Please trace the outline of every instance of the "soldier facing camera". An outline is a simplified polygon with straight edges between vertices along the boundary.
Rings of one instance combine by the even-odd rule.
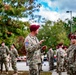
[[[71,37],[71,44],[68,49],[67,52],[68,65],[68,70],[67,71],[68,75],[76,75],[76,32],[72,34]]]

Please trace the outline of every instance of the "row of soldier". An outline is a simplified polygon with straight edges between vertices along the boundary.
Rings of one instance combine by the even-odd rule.
[[[45,40],[40,40],[40,42],[36,36],[38,34],[40,25],[33,24],[31,25],[30,26],[30,33],[25,39],[25,43],[24,41],[26,52],[27,50],[27,59],[29,66],[29,72],[30,70],[29,75],[40,75],[40,71],[41,61],[41,57],[42,53],[40,53],[44,51],[42,50],[44,50],[48,47],[46,46],[42,46],[42,44],[44,41]],[[70,75],[76,75],[76,34],[75,33],[71,35],[70,38],[71,42],[69,47],[66,51],[62,49],[63,45],[61,44],[59,44],[59,47],[56,53],[57,55],[57,71],[59,74],[60,75],[61,75],[62,72],[66,67],[67,74]],[[50,53],[49,51],[47,54]],[[49,62],[51,62],[50,60]],[[52,52],[53,54],[53,51]],[[53,65],[53,62],[52,63]],[[67,63],[64,63],[65,62]],[[65,68],[64,67],[65,65]]]
[[[60,70],[64,71],[65,69],[65,64],[66,66],[65,61],[65,60],[67,56],[66,50],[67,52],[67,46],[63,46],[63,43],[59,43],[56,47],[56,50],[53,50],[52,47],[50,47],[47,53],[47,58],[49,62],[49,67],[50,65],[49,70],[53,70],[56,66],[54,63],[57,62],[57,71],[59,71],[59,67],[60,69]]]
[[[75,33],[73,34],[72,34],[70,39],[71,43],[70,41],[70,46],[69,47],[63,46],[63,44],[62,43],[58,44],[56,52],[57,60],[56,59],[57,63],[57,65],[56,69],[58,70],[56,70],[59,75],[61,75],[63,71],[66,71],[67,73],[67,75],[76,75],[76,33]],[[52,49],[51,47],[47,53],[48,58],[49,60],[50,70],[53,70],[54,68],[54,51]]]
[[[76,32],[70,35],[70,46],[67,48],[64,47],[63,49],[63,44],[60,44],[58,49],[57,50],[57,71],[59,74],[60,75],[61,75],[62,71],[65,70],[67,71],[67,75],[76,75]]]
[[[8,65],[8,60],[12,60],[11,61],[11,64],[14,71],[14,74],[12,75],[17,75],[17,71],[16,62],[16,58],[19,56],[14,44],[11,45],[9,49],[5,44],[5,42],[3,42],[1,43],[0,52],[0,69],[2,74],[3,70],[3,63],[5,65],[6,73],[7,75],[8,73],[9,68]],[[9,59],[8,58],[9,56]]]

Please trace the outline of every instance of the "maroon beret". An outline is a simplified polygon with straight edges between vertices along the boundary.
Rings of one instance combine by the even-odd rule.
[[[71,41],[71,39],[76,39],[76,34],[74,33],[70,33],[68,36],[68,37]]]
[[[63,49],[68,48],[67,46],[63,46]]]
[[[63,45],[63,43],[59,43],[58,45],[59,47]]]
[[[33,24],[34,25],[30,25],[30,29],[31,33],[32,31],[36,31],[40,26],[41,25],[37,25]]]
[[[71,35],[71,39],[76,39],[76,36],[75,35]]]

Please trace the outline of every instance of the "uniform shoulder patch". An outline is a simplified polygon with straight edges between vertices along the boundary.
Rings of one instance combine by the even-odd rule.
[[[25,46],[28,46],[29,45],[29,41],[27,39],[25,42]]]

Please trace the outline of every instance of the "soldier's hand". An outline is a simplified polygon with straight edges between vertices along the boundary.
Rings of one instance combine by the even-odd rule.
[[[47,48],[47,46],[45,45],[43,46],[42,46],[41,50],[46,50]]]
[[[63,56],[67,56],[67,54],[66,54]]]
[[[42,40],[38,43],[41,44],[45,41],[43,40]]]

